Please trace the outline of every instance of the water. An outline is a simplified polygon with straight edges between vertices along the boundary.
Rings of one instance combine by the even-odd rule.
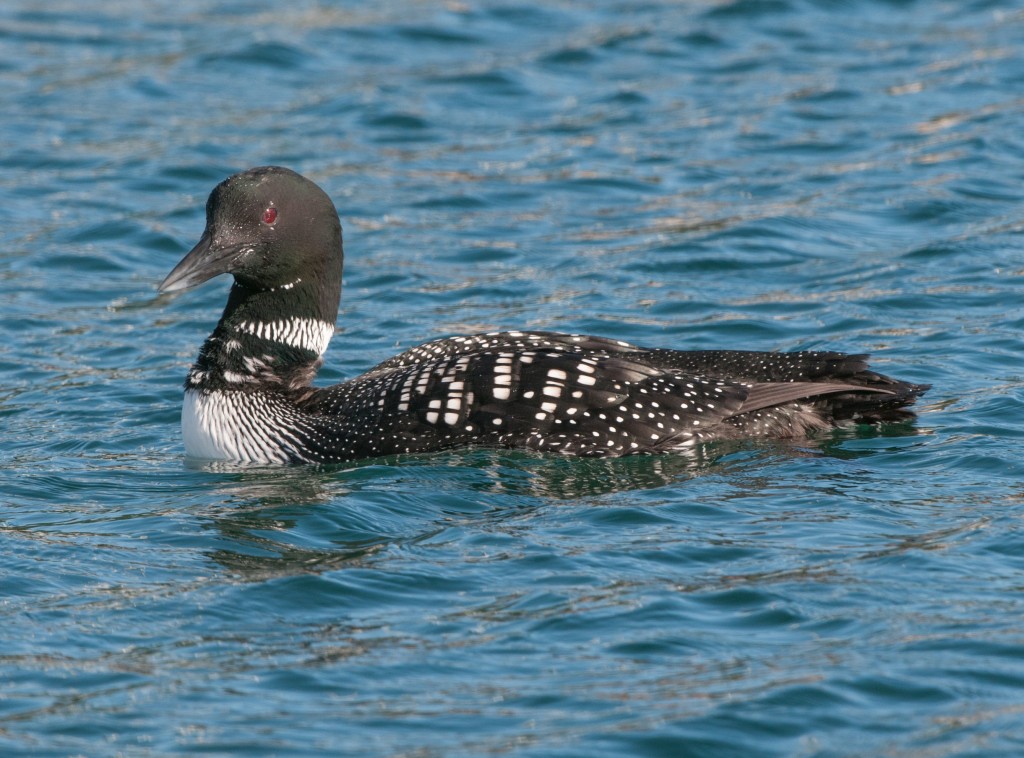
[[[8,2],[0,10],[0,208],[0,324],[7,336],[0,351],[0,754],[15,756],[210,754],[400,756],[1010,756],[1024,751],[1024,609],[1022,307],[1022,5],[1018,3],[758,2],[421,3],[105,2]],[[225,281],[174,297],[156,297],[155,286],[200,235],[206,193],[230,172],[270,162],[291,166],[323,184],[341,210],[348,252],[342,315],[321,381],[334,382],[429,337],[496,328],[574,329],[659,346],[870,351],[880,370],[933,385],[916,426],[838,432],[808,441],[707,447],[700,456],[577,461],[480,450],[326,468],[219,468],[185,461],[177,427],[183,375],[224,304]]]

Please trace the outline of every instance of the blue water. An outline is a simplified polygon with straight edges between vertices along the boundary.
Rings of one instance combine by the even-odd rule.
[[[0,416],[0,754],[7,756],[125,755],[578,756],[1015,756],[1024,752],[1024,380],[1023,373],[1024,4],[804,0],[378,3],[6,1],[0,9]],[[155,286],[200,235],[207,192],[229,173],[268,162],[291,166],[322,184],[340,207],[348,249],[342,315],[320,382],[352,376],[401,349],[440,335],[519,327],[579,330],[657,346],[870,351],[881,371],[932,385],[916,425],[841,431],[811,440],[707,447],[697,456],[584,461],[477,450],[325,468],[220,468],[185,460],[178,425],[183,375],[224,304],[225,280],[176,297],[156,297]]]

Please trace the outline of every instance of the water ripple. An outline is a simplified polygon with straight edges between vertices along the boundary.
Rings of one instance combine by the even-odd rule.
[[[0,8],[0,80],[5,116],[0,182],[7,222],[0,229],[0,373],[2,547],[0,749],[5,755],[234,753],[370,755],[1017,755],[1021,739],[1021,486],[1021,178],[1019,9],[999,3],[930,5],[877,2],[518,3],[212,4],[202,0],[137,4],[55,1],[43,8],[19,0]],[[933,384],[917,424],[840,431],[807,441],[705,446],[692,455],[595,462],[482,450],[288,469],[184,461],[178,428],[182,378],[224,303],[223,281],[180,297],[157,296],[153,287],[199,236],[208,189],[236,169],[283,162],[318,180],[338,203],[346,238],[345,300],[323,381],[350,377],[407,346],[444,334],[520,326],[587,331],[658,346],[869,351],[882,371]]]

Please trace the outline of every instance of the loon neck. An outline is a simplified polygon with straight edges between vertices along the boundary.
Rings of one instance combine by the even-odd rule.
[[[322,283],[297,280],[271,289],[254,289],[235,281],[223,314],[216,328],[204,344],[186,382],[186,388],[217,389],[249,389],[270,385],[281,388],[297,389],[310,385],[322,362],[321,358],[333,336],[341,285],[332,293],[323,291]]]

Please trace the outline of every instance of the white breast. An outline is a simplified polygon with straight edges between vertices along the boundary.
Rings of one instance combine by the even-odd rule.
[[[189,389],[185,393],[182,411],[182,433],[187,454],[195,458],[249,462],[286,463],[291,458],[283,448],[281,430],[275,428],[265,406],[261,406],[258,396],[237,392],[207,392]]]

